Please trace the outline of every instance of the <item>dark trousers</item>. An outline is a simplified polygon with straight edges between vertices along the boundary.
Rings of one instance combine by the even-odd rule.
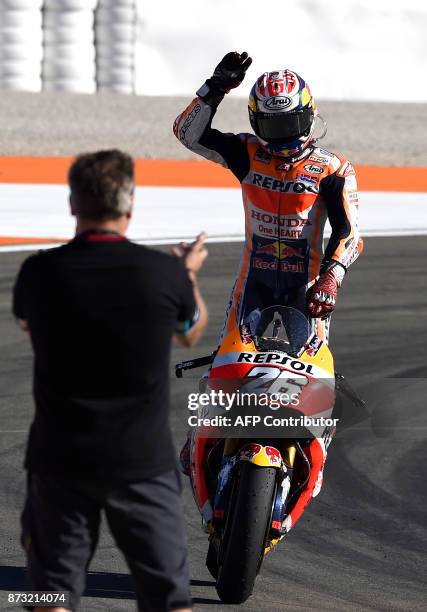
[[[134,579],[139,612],[167,612],[175,609],[191,607],[187,561],[187,550],[181,500],[181,484],[178,472],[174,470],[163,474],[137,482],[109,484],[96,481],[72,481],[34,473],[29,475],[27,498],[22,518],[22,542],[28,557],[28,589],[35,591],[67,591],[71,594],[69,607],[73,612],[78,609],[79,601],[85,588],[86,573],[97,546],[101,514],[103,509],[113,537],[124,556]]]

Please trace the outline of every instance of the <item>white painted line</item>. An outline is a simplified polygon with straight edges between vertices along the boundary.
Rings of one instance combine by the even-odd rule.
[[[244,219],[240,190],[230,188],[137,187],[135,209],[128,235],[130,239],[146,244],[171,244],[184,240],[192,240],[202,229],[207,232],[211,242],[242,241],[244,236]],[[74,233],[75,220],[68,212],[68,188],[64,185],[32,185],[0,184],[0,236],[14,238],[37,238],[70,240]],[[362,236],[427,235],[427,193],[361,192],[360,197],[360,224]],[[0,252],[41,249],[57,246],[53,242],[49,244],[0,245]]]

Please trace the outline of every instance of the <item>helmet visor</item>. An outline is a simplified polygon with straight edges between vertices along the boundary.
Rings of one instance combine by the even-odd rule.
[[[292,140],[301,136],[311,127],[314,116],[312,108],[306,108],[300,111],[273,114],[271,113],[254,112],[250,110],[250,114],[251,124],[257,136],[266,141],[272,143],[276,142],[281,143]]]

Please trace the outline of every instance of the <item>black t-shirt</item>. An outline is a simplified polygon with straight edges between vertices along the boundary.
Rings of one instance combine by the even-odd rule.
[[[172,469],[175,464],[175,454],[168,421],[169,405],[169,365],[171,338],[178,322],[192,319],[196,308],[191,282],[181,260],[130,242],[117,234],[106,232],[86,232],[66,245],[31,256],[23,264],[15,285],[13,310],[16,317],[28,321],[34,353],[34,394],[36,410],[29,437],[25,466],[32,471],[57,474],[69,477],[131,480],[153,476]]]

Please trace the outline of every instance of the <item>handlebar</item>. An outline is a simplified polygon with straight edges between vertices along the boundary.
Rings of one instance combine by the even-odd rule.
[[[183,378],[183,371],[197,368],[209,365],[213,362],[215,354],[216,353],[212,353],[211,355],[194,359],[192,360],[182,362],[175,365],[175,373],[177,378]]]

